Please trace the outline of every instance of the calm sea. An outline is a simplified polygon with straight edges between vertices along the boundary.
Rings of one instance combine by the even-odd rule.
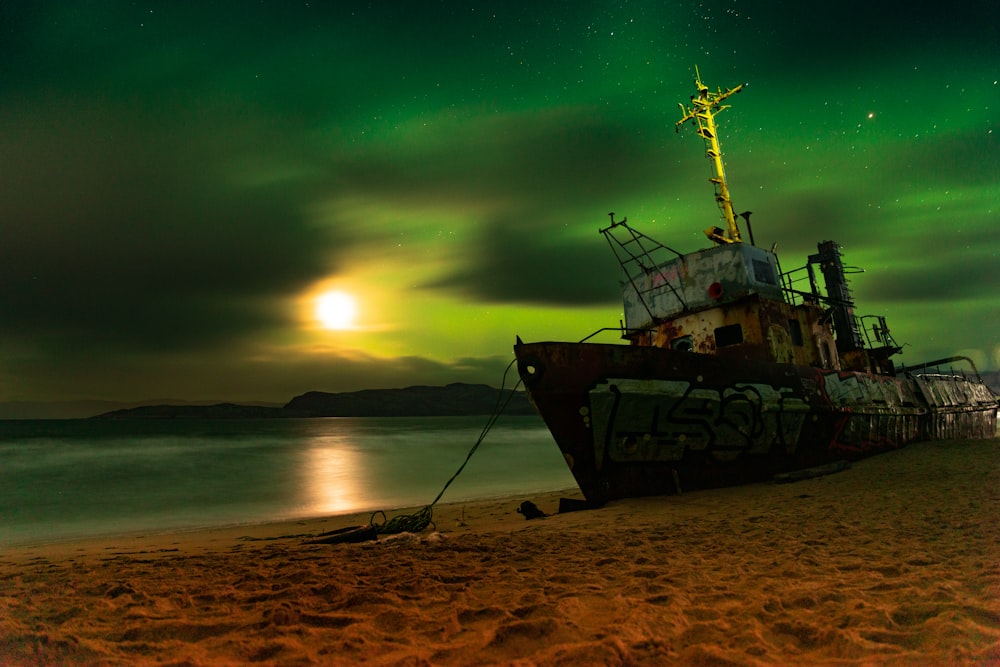
[[[40,420],[0,421],[0,545],[45,542],[139,531],[163,531],[420,506],[430,503],[465,459],[487,422],[486,416],[437,418],[347,418],[243,420]],[[457,480],[449,487],[440,503],[575,487],[575,483],[543,423],[536,417],[501,416]]]

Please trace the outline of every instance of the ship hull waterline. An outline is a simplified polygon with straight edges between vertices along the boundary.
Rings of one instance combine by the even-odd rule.
[[[854,460],[921,440],[936,438],[990,438],[996,434],[997,404],[985,384],[959,378],[948,378],[949,406],[933,406],[923,394],[936,389],[926,380],[732,359],[655,347],[592,343],[540,342],[515,345],[518,369],[532,403],[548,427],[588,503],[596,506],[617,498],[679,493],[683,490],[734,485],[770,479],[777,473],[798,470],[839,460]]]

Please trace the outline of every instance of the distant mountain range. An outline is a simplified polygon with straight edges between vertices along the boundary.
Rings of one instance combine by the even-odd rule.
[[[512,395],[487,385],[455,383],[446,386],[416,386],[399,389],[377,389],[340,393],[330,393],[313,391],[297,396],[283,406],[249,405],[222,403],[207,405],[146,405],[105,412],[94,417],[100,419],[189,419],[193,418],[216,419],[403,416],[456,416],[492,414],[509,397],[504,414],[533,415],[535,411],[522,391]]]
[[[221,402],[188,402],[171,400],[145,401],[139,404],[128,404],[105,401],[29,402],[0,402],[0,419],[71,419],[92,417],[111,419],[256,418],[349,416],[448,416],[492,414],[501,390],[482,384],[453,383],[446,386],[417,386],[399,389],[378,389],[339,393],[311,391],[296,397],[284,405],[263,403],[236,404]],[[506,414],[535,414],[524,392],[516,392],[505,409]],[[982,372],[983,380],[1000,395],[1000,371]]]
[[[0,419],[5,420],[38,419],[80,419],[116,410],[148,405],[178,404],[195,406],[216,403],[217,401],[192,402],[175,399],[154,399],[138,402],[95,400],[42,401],[14,401],[0,402]],[[278,408],[282,404],[270,404]]]

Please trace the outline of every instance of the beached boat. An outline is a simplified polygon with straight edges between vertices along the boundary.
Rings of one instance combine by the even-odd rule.
[[[677,128],[692,122],[713,166],[712,182],[724,225],[704,230],[713,246],[683,254],[655,241],[612,214],[610,224],[602,230],[623,269],[624,321],[618,325],[624,343],[560,342],[517,342],[514,349],[520,375],[533,404],[552,433],[587,501],[598,505],[615,498],[675,493],[690,489],[758,481],[783,472],[863,457],[925,439],[995,437],[998,401],[969,358],[957,357],[898,368],[891,358],[901,351],[883,316],[857,316],[837,242],[822,241],[803,267],[784,272],[774,251],[755,245],[748,212],[736,216],[726,180],[715,116],[729,106],[723,103],[744,87],[711,91],[698,74],[689,106],[682,103]],[[737,217],[744,219],[748,238],[742,236]]]

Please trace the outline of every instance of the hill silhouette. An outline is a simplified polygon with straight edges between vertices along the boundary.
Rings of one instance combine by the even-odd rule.
[[[216,419],[411,416],[463,416],[492,414],[507,397],[509,393],[483,384],[454,383],[444,386],[417,386],[393,389],[372,389],[338,393],[311,391],[295,397],[282,407],[271,407],[225,403],[210,405],[149,405],[110,411],[93,417],[100,419]],[[523,392],[516,392],[511,396],[504,410],[505,414],[522,415],[534,415],[535,411]]]

